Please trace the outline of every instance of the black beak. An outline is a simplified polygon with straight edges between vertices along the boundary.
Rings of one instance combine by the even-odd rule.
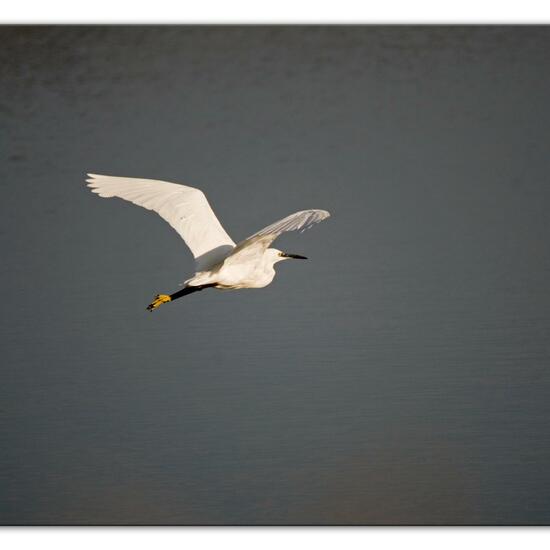
[[[282,257],[297,259],[308,259],[307,257],[295,254],[280,253]]]

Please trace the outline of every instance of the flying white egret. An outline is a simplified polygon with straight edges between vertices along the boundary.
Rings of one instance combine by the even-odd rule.
[[[236,245],[224,230],[210,206],[203,192],[198,189],[179,184],[147,179],[88,174],[87,185],[102,198],[119,197],[157,213],[172,226],[183,239],[193,254],[196,264],[196,274],[184,282],[184,288],[172,294],[158,294],[147,308],[150,312],[161,305],[191,293],[210,287],[222,289],[261,288],[270,284],[275,275],[274,264],[285,259],[308,259],[303,256],[285,253],[269,246],[283,232],[306,229],[330,216],[326,210],[305,210],[294,213],[266,227]]]

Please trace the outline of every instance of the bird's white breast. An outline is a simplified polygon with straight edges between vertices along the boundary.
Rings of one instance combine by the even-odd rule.
[[[246,262],[248,263],[233,265],[222,265],[220,269],[216,274],[215,279],[221,288],[231,288],[235,289],[242,288],[261,288],[270,284],[275,275],[275,271],[272,265],[267,265],[262,262]]]

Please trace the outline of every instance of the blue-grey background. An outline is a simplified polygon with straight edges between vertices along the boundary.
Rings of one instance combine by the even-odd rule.
[[[0,27],[0,130],[2,336],[0,522],[22,524],[243,524],[550,523],[550,218],[550,27],[105,27]],[[305,208],[328,208],[333,217],[302,235],[286,234],[276,247],[311,257],[308,262],[284,262],[273,284],[265,289],[223,293],[208,290],[147,313],[145,307],[156,292],[173,292],[193,271],[192,257],[175,232],[157,216],[123,201],[98,199],[83,185],[86,171],[183,182],[203,189],[228,232],[237,240],[290,213]]]

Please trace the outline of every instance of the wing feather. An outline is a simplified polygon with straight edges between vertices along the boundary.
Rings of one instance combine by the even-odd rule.
[[[330,216],[329,212],[325,210],[312,209],[296,212],[262,229],[249,237],[247,240],[252,239],[255,237],[269,235],[273,237],[271,242],[284,232],[300,230],[298,231],[302,232],[306,230]]]
[[[179,184],[155,180],[88,174],[87,184],[93,192],[104,198],[118,197],[137,205],[156,212],[175,229],[190,249],[197,263],[197,271],[202,270],[224,258],[236,245],[223,228],[210,206],[203,192],[198,189]]]
[[[299,230],[301,232],[305,231],[317,223],[329,217],[330,213],[325,210],[312,209],[297,212],[286,217],[266,227],[249,237],[251,239],[258,236],[269,235],[273,236],[273,240],[284,232]]]
[[[239,259],[259,248],[264,250],[267,249],[278,236],[285,232],[298,230],[302,232],[306,230],[330,216],[330,212],[323,210],[313,209],[294,213],[262,229],[239,243],[226,260],[232,260],[238,255]]]

